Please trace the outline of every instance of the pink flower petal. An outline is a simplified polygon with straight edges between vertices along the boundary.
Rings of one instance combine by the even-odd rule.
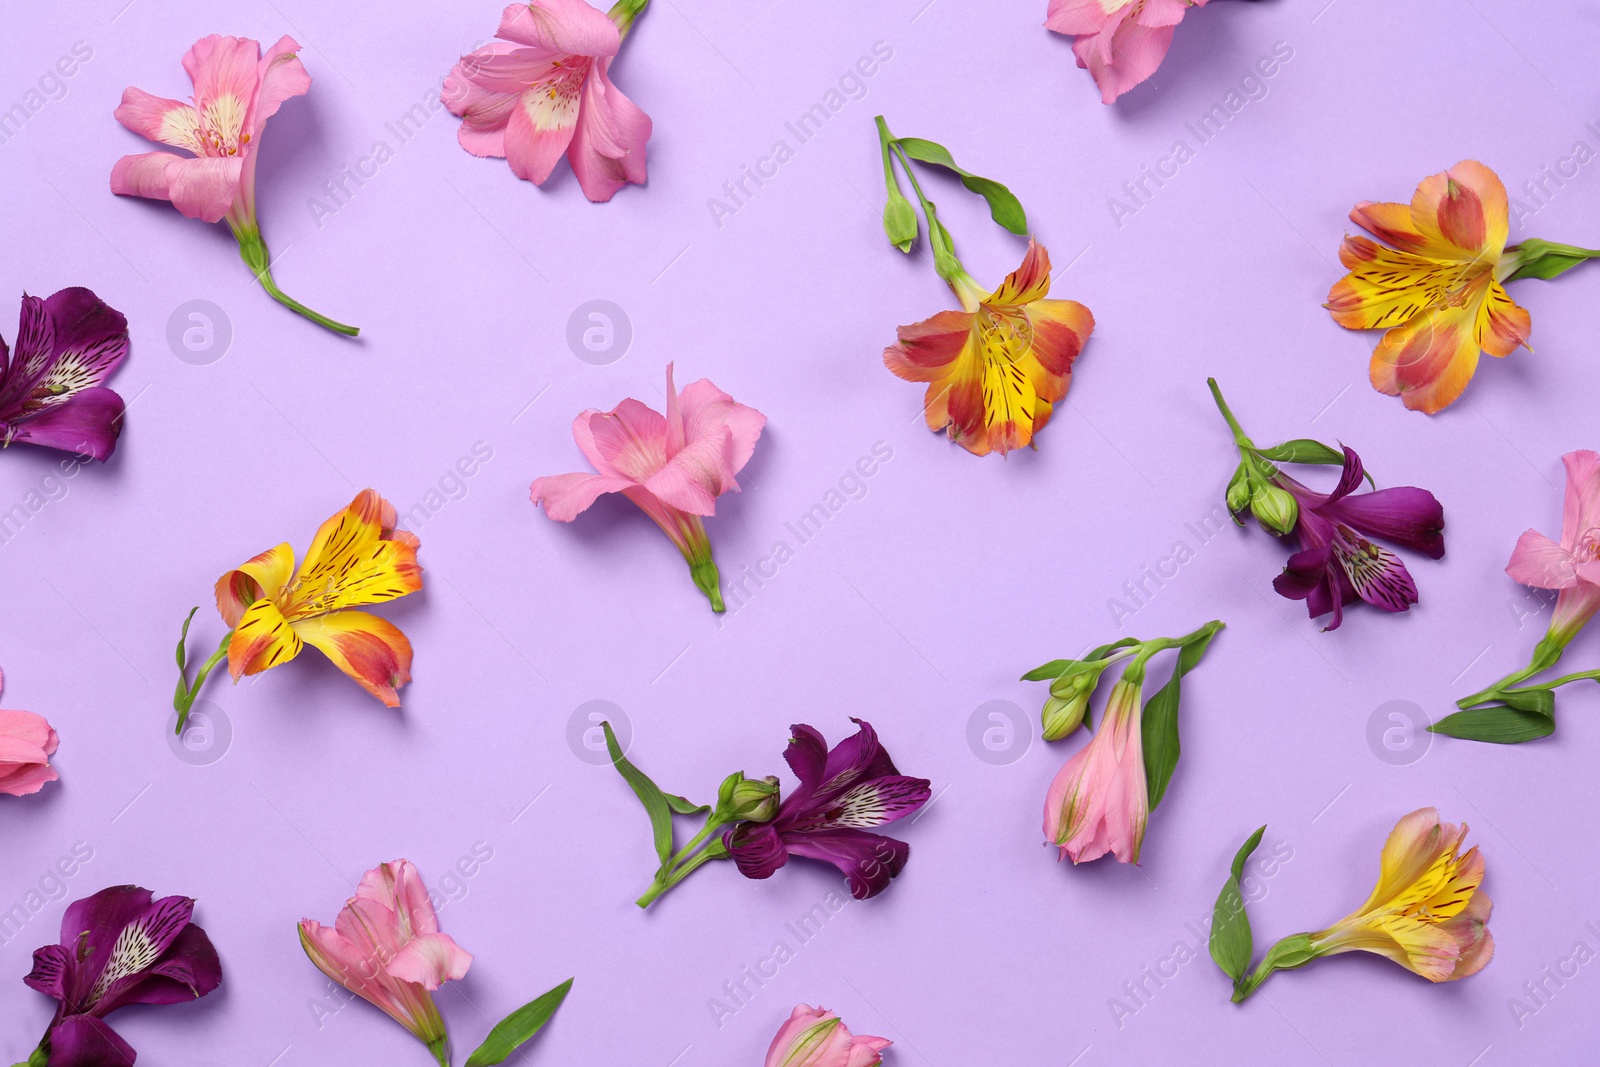
[[[185,161],[185,158],[169,152],[150,152],[121,157],[113,167],[110,182],[111,191],[117,195],[126,195],[165,200],[171,200],[172,167]]]
[[[384,969],[393,978],[417,984],[430,991],[437,989],[444,981],[464,978],[474,957],[460,947],[447,934],[431,933],[416,937],[404,946]]]
[[[621,492],[633,487],[637,484],[629,479],[583,473],[579,472],[538,478],[530,486],[530,495],[533,502],[542,505],[548,517],[560,521],[568,522],[589,508],[599,496],[613,492]]]
[[[651,119],[612,83],[608,74],[610,58],[598,60],[584,85],[579,118],[568,156],[577,179],[587,198],[593,202],[608,202],[622,186],[629,183],[642,184],[646,181],[646,147],[653,128]]]
[[[575,132],[579,108],[578,97],[582,82],[574,83],[571,72],[567,72],[561,81],[547,85],[538,85],[523,93],[510,113],[504,137],[507,158],[512,170],[518,177],[542,185],[567,150]]]
[[[587,420],[585,428],[595,454],[590,459],[602,473],[612,473],[642,484],[668,462],[666,421],[663,415],[634,399],[624,399],[611,413],[595,413]],[[583,448],[585,443],[580,437],[578,444]]]
[[[512,4],[505,8],[496,36],[545,51],[551,55],[607,56],[616,55],[622,40],[617,26],[606,14],[583,0],[533,0],[529,3]]]
[[[292,37],[284,36],[269,49],[258,65],[259,88],[250,122],[254,135],[259,138],[268,119],[276,113],[284,101],[292,97],[307,94],[311,85],[311,78],[297,55],[300,46]]]
[[[1507,574],[1520,583],[1538,588],[1553,589],[1571,588],[1579,582],[1578,562],[1571,552],[1542,533],[1529,529],[1520,536],[1506,569]]]
[[[239,193],[242,177],[243,158],[229,157],[182,159],[169,166],[168,173],[171,202],[183,215],[210,223],[218,222],[228,213]]]
[[[114,117],[128,129],[149,139],[185,149],[196,154],[203,154],[203,146],[197,134],[199,115],[193,107],[180,101],[157,97],[131,85],[124,90],[121,102],[114,113]]]

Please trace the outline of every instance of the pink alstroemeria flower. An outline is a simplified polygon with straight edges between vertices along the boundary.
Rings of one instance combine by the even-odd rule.
[[[444,1067],[450,1067],[448,1033],[430,994],[446,981],[464,978],[474,957],[441,932],[427,891],[415,866],[403,858],[368,872],[330,930],[314,920],[302,920],[299,925],[300,942],[308,957],[327,977],[386,1012],[425,1044]]]
[[[476,156],[506,158],[517,177],[542,185],[565,154],[586,197],[593,202],[608,202],[623,185],[646,181],[646,146],[653,128],[649,117],[610,82],[609,67],[630,27],[649,0],[620,0],[607,15],[582,0],[534,0],[505,7],[494,42],[465,56],[452,70],[443,95],[448,109],[465,120],[457,133],[461,146]]]
[[[707,595],[715,612],[725,611],[718,573],[702,517],[715,515],[716,500],[722,493],[739,490],[737,475],[750,458],[767,420],[761,412],[736,402],[706,378],[689,384],[680,395],[674,387],[672,363],[667,366],[667,411],[665,416],[635,399],[626,399],[610,412],[588,409],[575,418],[572,431],[579,448],[599,473],[573,473],[542,477],[531,483],[531,499],[553,519],[569,523],[606,493],[620,492],[639,507],[669,536],[688,562],[695,584]]]
[[[1126,92],[1152,76],[1167,54],[1176,27],[1190,7],[1203,6],[1207,0],[1051,0],[1045,26],[1055,32],[1077,37],[1072,46],[1079,68],[1088,69],[1102,92],[1103,103],[1110,104]]]
[[[1149,813],[1149,804],[1141,732],[1141,682],[1121,679],[1114,685],[1101,724],[1089,743],[1075,753],[1054,779],[1045,803],[1044,830],[1048,842],[1060,846],[1062,855],[1070,857],[1075,864],[1096,859],[1110,851],[1120,863],[1137,863]]]
[[[1548,639],[1563,648],[1600,608],[1600,455],[1583,449],[1563,456],[1567,477],[1560,544],[1534,529],[1526,530],[1519,539],[1505,572],[1522,584],[1558,591]]]
[[[189,157],[162,151],[123,156],[113,167],[110,182],[112,193],[170,201],[183,215],[210,223],[226,221],[239,242],[241,256],[270,295],[295,311],[325,327],[353,337],[359,330],[324,317],[281,293],[270,274],[270,255],[262,239],[256,213],[256,167],[260,141],[266,124],[286,99],[307,93],[312,80],[297,56],[299,44],[286,35],[262,55],[258,41],[210,34],[196,43],[181,61],[194,86],[193,104],[155,96],[135,87],[127,87],[114,117],[130,130],[145,137],[193,153]]]
[[[48,758],[55,753],[59,745],[59,737],[45,718],[33,712],[0,709],[0,793],[18,797],[37,793],[46,783],[58,780],[58,774],[48,765]],[[3,673],[0,673],[0,688],[3,688]]]
[[[777,1033],[769,1050],[763,1067],[877,1067],[882,1061],[881,1052],[893,1043],[882,1037],[854,1035],[837,1015],[829,1010],[800,1004],[795,1007],[790,1018]]]

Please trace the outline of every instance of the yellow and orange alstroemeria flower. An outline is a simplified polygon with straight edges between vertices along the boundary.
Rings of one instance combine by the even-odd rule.
[[[949,437],[974,454],[1003,453],[1032,444],[1034,436],[1050,419],[1054,404],[1067,394],[1074,362],[1095,325],[1093,316],[1085,306],[1070,300],[1046,299],[1050,286],[1050,260],[1044,247],[1031,240],[1024,261],[992,294],[963,272],[951,282],[964,308],[942,312],[925,321],[898,329],[898,343],[885,349],[884,364],[902,380],[929,383],[924,402],[927,425],[935,431],[947,430]]]
[[[266,551],[224,575],[215,586],[218,611],[233,629],[227,645],[228,667],[234,680],[275,667],[298,656],[306,642],[321,650],[337,666],[390,708],[399,706],[397,689],[409,681],[412,649],[405,635],[389,621],[352,608],[393,600],[422,589],[422,571],[415,558],[420,543],[414,534],[395,530],[396,509],[370,488],[359,493],[349,506],[322,524],[297,571],[292,547],[286,542]]]
[[[1367,902],[1330,928],[1308,935],[1316,956],[1359,950],[1381,954],[1433,982],[1454,981],[1482,970],[1493,956],[1493,939],[1487,927],[1492,902],[1481,889],[1485,863],[1476,846],[1463,854],[1459,850],[1469,828],[1441,822],[1436,808],[1424,808],[1403,817],[1392,831],[1382,851],[1379,880]]]
[[[1421,182],[1410,204],[1361,202],[1349,217],[1392,247],[1386,247],[1364,236],[1346,236],[1339,257],[1350,273],[1331,288],[1327,304],[1336,322],[1349,329],[1386,329],[1371,359],[1370,376],[1375,389],[1401,397],[1407,407],[1433,414],[1457,400],[1475,372],[1481,351],[1502,358],[1526,343],[1532,325],[1527,311],[1512,301],[1502,284],[1523,262],[1514,249],[1506,249],[1509,226],[1507,193],[1500,179],[1484,164],[1469,159]]]

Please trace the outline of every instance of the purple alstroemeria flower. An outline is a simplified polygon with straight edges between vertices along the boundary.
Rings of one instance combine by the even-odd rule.
[[[910,849],[905,842],[866,831],[903,818],[921,808],[930,798],[930,781],[900,775],[869,723],[853,718],[861,729],[830,751],[821,733],[809,725],[794,725],[785,758],[801,784],[784,798],[774,820],[764,823],[743,822],[724,834],[723,843],[746,878],[768,878],[793,855],[826,861],[838,867],[846,876],[852,897],[865,900],[884,890],[906,864]]]
[[[59,1008],[39,1048],[49,1058],[35,1059],[52,1067],[130,1067],[137,1053],[103,1021],[108,1013],[131,1004],[169,1004],[194,1000],[211,992],[221,983],[220,959],[204,930],[190,922],[195,901],[177,895],[153,901],[151,891],[134,886],[117,886],[71,904],[64,915],[60,944],[42,947],[34,953],[34,970],[24,979],[28,986],[59,1001]]]
[[[46,446],[104,461],[112,454],[122,426],[125,407],[121,396],[103,385],[130,350],[127,319],[86,288],[76,287],[59,291],[47,299],[24,295],[14,353],[0,337],[0,448],[16,442]]]
[[[1429,491],[1414,487],[1395,487],[1354,495],[1365,474],[1360,458],[1350,447],[1343,447],[1344,463],[1339,482],[1331,494],[1318,493],[1280,472],[1270,480],[1293,495],[1299,507],[1295,530],[1302,549],[1289,558],[1284,572],[1273,583],[1277,592],[1288,599],[1306,600],[1312,619],[1331,612],[1332,620],[1324,630],[1336,629],[1342,622],[1342,607],[1359,599],[1389,612],[1404,611],[1419,600],[1415,583],[1398,555],[1373,543],[1362,535],[1374,536],[1439,560],[1445,553],[1443,507]]]

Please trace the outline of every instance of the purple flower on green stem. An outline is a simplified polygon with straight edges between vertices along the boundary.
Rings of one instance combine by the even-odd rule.
[[[723,843],[746,878],[768,878],[794,855],[832,863],[844,873],[853,898],[866,899],[882,892],[904,867],[911,851],[905,842],[867,831],[901,819],[921,808],[930,798],[929,780],[901,776],[869,723],[853,718],[861,729],[830,751],[821,733],[807,725],[794,725],[785,758],[801,783],[783,799],[776,817],[767,823],[744,822],[724,833]]]
[[[1311,617],[1332,613],[1328,631],[1341,625],[1343,606],[1359,599],[1389,612],[1403,612],[1419,600],[1415,583],[1398,554],[1374,544],[1368,537],[1376,537],[1438,559],[1444,555],[1442,507],[1429,491],[1413,487],[1395,487],[1356,495],[1364,473],[1359,455],[1344,446],[1342,476],[1331,494],[1318,493],[1279,471],[1269,481],[1293,495],[1299,510],[1294,532],[1302,547],[1288,561],[1284,571],[1274,582],[1274,589],[1287,598],[1307,601]]]
[[[103,1021],[106,1014],[131,1004],[170,1004],[199,999],[221,984],[221,967],[215,950],[204,930],[191,922],[194,900],[176,895],[155,901],[150,891],[134,886],[117,886],[71,904],[64,915],[60,943],[35,950],[33,971],[24,979],[28,986],[60,1002],[47,1034],[29,1063],[47,1063],[52,1067],[130,1067],[137,1053]]]

